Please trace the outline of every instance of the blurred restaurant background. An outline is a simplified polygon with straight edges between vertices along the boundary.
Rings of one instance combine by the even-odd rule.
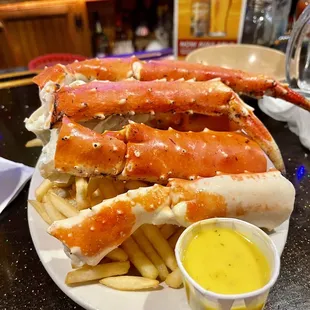
[[[220,43],[238,43],[255,44],[285,50],[289,34],[296,19],[307,5],[308,1],[274,0],[181,0],[177,1],[169,0],[39,0],[35,1],[1,0],[0,5],[0,73],[7,73],[13,71],[38,70],[56,63],[69,63],[76,59],[81,60],[92,57],[101,57],[137,54],[140,58],[145,59],[160,57],[176,57],[183,58],[194,49]]]

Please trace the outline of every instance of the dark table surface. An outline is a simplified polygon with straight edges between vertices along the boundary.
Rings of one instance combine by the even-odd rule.
[[[290,132],[285,124],[274,120],[263,114],[257,108],[256,113],[269,129],[278,143],[283,155],[287,170],[287,177],[294,185],[296,189],[296,198],[295,209],[291,217],[289,234],[286,246],[281,259],[281,274],[276,284],[272,290],[266,308],[268,310],[305,310],[310,309],[310,174],[310,162],[309,151],[302,147],[297,136]],[[30,236],[27,219],[27,199],[29,182],[12,203],[0,214],[0,309],[6,309],[11,310],[18,309],[82,309],[61,292],[46,272],[37,255]],[[34,138],[33,134],[26,131],[23,120],[40,105],[36,86],[32,85],[18,88],[0,90],[0,156],[15,161],[34,166],[40,153],[40,148],[26,149],[24,146],[27,140]],[[0,186],[6,181],[0,178]]]

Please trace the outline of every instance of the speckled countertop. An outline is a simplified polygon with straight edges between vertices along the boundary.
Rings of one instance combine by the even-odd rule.
[[[272,290],[266,309],[271,310],[310,310],[310,157],[309,151],[302,147],[297,137],[287,129],[284,123],[274,121],[256,109],[256,113],[267,126],[280,146],[287,167],[287,176],[292,182],[296,189],[296,200],[295,209],[290,222],[290,230],[286,246],[281,259],[282,264],[280,278]],[[27,220],[27,199],[29,183],[6,209],[0,216],[0,310],[38,309],[51,310],[68,309],[82,309],[62,293],[55,285],[40,262],[31,240]],[[25,149],[24,145],[27,140],[35,137],[24,129],[23,119],[38,107],[39,101],[36,87],[32,85],[18,88],[0,90],[0,156],[29,165],[34,166],[40,152],[40,148]],[[0,184],[6,180],[0,180]]]

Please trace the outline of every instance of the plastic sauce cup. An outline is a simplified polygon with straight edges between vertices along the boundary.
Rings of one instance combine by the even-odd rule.
[[[260,310],[264,308],[270,289],[275,283],[278,277],[280,268],[280,258],[275,245],[268,235],[256,226],[240,220],[228,218],[217,218],[213,219],[209,219],[198,222],[188,227],[181,235],[176,245],[175,251],[177,262],[182,274],[188,302],[190,306],[193,310]],[[240,294],[219,294],[206,290],[193,280],[184,267],[182,261],[185,249],[188,247],[188,243],[204,228],[213,227],[229,228],[242,234],[254,243],[261,251],[265,255],[270,267],[270,280],[266,285],[259,289],[251,292]]]

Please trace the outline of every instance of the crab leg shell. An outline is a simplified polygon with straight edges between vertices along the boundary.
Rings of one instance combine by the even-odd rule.
[[[193,179],[199,176],[204,177],[208,177],[215,176],[217,172],[237,174],[245,171],[258,172],[262,172],[266,171],[267,165],[265,154],[257,144],[241,134],[230,132],[218,132],[207,130],[200,132],[179,132],[172,129],[166,130],[160,130],[152,128],[142,124],[130,124],[125,127],[127,144],[127,149],[125,166],[120,178],[125,179],[137,179],[160,183],[166,182],[170,177],[174,177],[186,179]]]
[[[95,79],[100,80],[118,81],[132,77],[133,74],[132,69],[132,64],[137,61],[137,57],[132,57],[128,58],[110,58],[98,59],[100,58],[91,59],[79,62],[74,62],[66,66],[58,64],[52,67],[49,67],[45,69],[39,74],[33,78],[33,82],[43,89],[46,83],[50,81],[61,85],[70,83],[76,80],[90,81]]]
[[[160,60],[162,61],[137,62],[133,63],[133,70],[135,78],[142,81],[147,81],[161,79],[165,78],[169,81],[184,79],[186,80],[193,79],[197,81],[207,81],[215,78],[219,78],[236,92],[240,94],[244,94],[258,98],[262,97],[264,95],[268,95],[288,101],[309,111],[310,111],[310,101],[301,95],[295,92],[287,86],[270,77],[252,74],[239,70],[229,69],[221,67],[211,66],[195,63],[180,61]]]
[[[259,146],[244,135],[232,132],[215,132],[208,130],[200,132],[179,132],[172,129],[166,130],[154,129],[143,124],[130,123],[122,131],[116,132],[107,131],[103,134],[99,134],[71,121],[64,116],[55,152],[55,167],[59,171],[83,177],[98,176],[106,174],[114,176],[124,180],[133,179],[161,183],[165,183],[171,177],[193,179],[199,176],[204,177],[214,176],[217,172],[228,173],[241,173],[245,171],[256,172],[266,171],[267,163],[265,155]]]
[[[212,178],[190,181],[178,179],[172,180],[168,184],[171,188],[172,210],[181,226],[188,226],[193,223],[204,219],[216,217],[231,217],[241,219],[251,223],[257,226],[271,230],[278,226],[288,219],[293,209],[295,196],[295,190],[292,184],[277,171],[270,171],[265,173],[229,175],[220,175]]]
[[[234,94],[232,100],[230,101],[228,109],[229,111],[227,114],[229,119],[237,125],[241,129],[252,139],[257,142],[264,151],[266,153],[277,169],[284,173],[285,173],[285,168],[281,153],[279,149],[277,144],[268,130],[264,125],[255,115],[250,109],[247,109],[243,101],[239,98],[237,94]]]
[[[72,261],[79,266],[85,263],[89,265],[97,265],[105,255],[118,246],[134,232],[137,228],[146,223],[159,225],[166,223],[175,224],[174,217],[170,207],[170,198],[169,193],[170,189],[159,185],[155,185],[151,187],[137,189],[107,200],[89,209],[83,210],[76,216],[63,220],[54,222],[47,231],[53,236],[60,240],[69,250]]]
[[[62,125],[59,133],[55,155],[55,167],[59,172],[68,173],[73,175],[86,176],[98,176],[108,174],[114,176],[120,173],[123,169],[126,150],[126,144],[122,141],[111,135],[105,135],[99,134],[91,130],[76,123],[70,121],[67,117],[63,117]]]
[[[209,178],[190,181],[178,179],[172,179],[166,188],[157,184],[151,187],[134,190],[105,201],[89,209],[83,210],[75,217],[54,222],[47,231],[62,242],[69,250],[69,254],[74,264],[79,265],[85,263],[89,265],[97,265],[106,254],[119,245],[127,238],[140,226],[147,223],[158,225],[165,223],[186,226],[199,220],[216,217],[233,217],[248,221],[253,224],[270,230],[276,227],[289,218],[294,206],[295,190],[292,184],[282,176],[279,171],[271,171],[263,173],[254,174],[222,175]]]
[[[56,93],[55,109],[52,118],[52,123],[59,121],[64,114],[76,121],[85,121],[96,118],[103,119],[108,115],[114,114],[157,113],[165,113],[169,112],[184,113],[184,112],[216,116],[227,115],[230,120],[237,124],[239,128],[244,130],[252,139],[258,143],[274,163],[277,169],[285,171],[284,164],[279,150],[272,136],[247,105],[228,87],[218,80],[213,80],[205,82],[197,82],[193,83],[180,81],[170,82],[165,82],[157,81],[149,82],[129,81],[104,83],[96,81],[83,85],[71,87],[66,86]]]
[[[238,129],[233,123],[229,121],[227,115],[219,116],[211,116],[199,114],[177,113],[156,113],[146,124],[156,128],[165,130],[170,127],[179,131],[202,131],[206,128],[217,131],[233,131]]]
[[[86,121],[92,119],[103,119],[107,116],[113,114],[161,113],[171,112],[184,113],[186,112],[213,115],[218,115],[222,114],[233,93],[232,90],[219,81],[212,81],[195,83],[183,82],[169,82],[153,81],[149,82],[129,81],[103,83],[99,81],[94,81],[83,85],[71,87],[65,86],[56,93],[55,107],[52,119],[52,125],[60,120],[63,113],[75,121]]]

